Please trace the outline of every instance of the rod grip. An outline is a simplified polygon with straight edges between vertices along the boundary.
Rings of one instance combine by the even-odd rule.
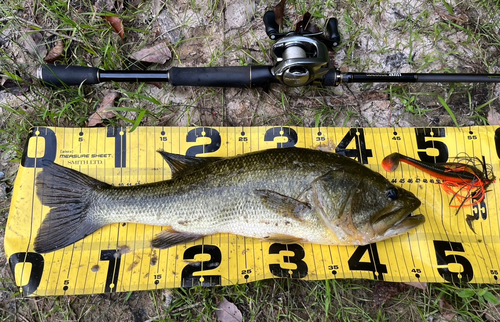
[[[271,72],[271,66],[232,66],[228,67],[174,67],[169,70],[169,80],[171,85],[176,86],[195,86],[218,87],[247,88],[263,87],[267,86],[271,83],[277,83],[278,81]]]
[[[99,69],[92,67],[75,66],[57,65],[41,65],[38,70],[37,77],[44,83],[51,86],[60,87],[84,84],[86,85],[99,83]]]

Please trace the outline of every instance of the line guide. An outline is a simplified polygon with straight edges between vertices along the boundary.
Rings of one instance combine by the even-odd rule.
[[[498,215],[499,181],[491,185],[485,199],[472,207],[462,208],[456,216],[456,208],[449,207],[450,196],[442,191],[438,180],[410,166],[402,165],[392,174],[384,171],[380,163],[385,156],[396,152],[427,162],[446,162],[461,153],[480,158],[492,165],[494,175],[500,171],[500,127],[483,126],[464,128],[376,128],[234,127],[140,127],[130,133],[128,128],[71,128],[35,127],[30,133],[15,183],[11,209],[6,229],[5,249],[13,275],[22,295],[29,296],[86,294],[181,287],[229,285],[279,277],[313,280],[337,278],[361,278],[403,282],[442,282],[499,283],[500,259],[500,222]],[[116,186],[136,185],[170,179],[170,168],[156,152],[160,149],[170,152],[195,156],[225,157],[264,149],[289,146],[323,149],[348,156],[383,174],[392,182],[414,193],[423,203],[417,211],[427,217],[426,223],[410,233],[381,242],[365,246],[330,246],[306,244],[278,244],[227,234],[218,234],[165,250],[151,249],[149,242],[160,231],[161,227],[125,223],[106,226],[73,245],[52,253],[42,255],[33,251],[33,240],[48,209],[36,198],[34,181],[37,171],[43,170],[41,159],[50,160]],[[476,217],[474,233],[467,227],[467,215]]]

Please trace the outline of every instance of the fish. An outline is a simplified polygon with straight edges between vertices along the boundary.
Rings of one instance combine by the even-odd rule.
[[[389,182],[385,177],[352,159],[335,153],[294,147],[263,150],[226,158],[208,158],[184,156],[158,150],[173,172],[170,180],[131,186],[114,186],[53,162],[42,161],[42,169],[36,175],[36,194],[43,205],[51,208],[43,220],[34,241],[34,250],[39,253],[49,253],[72,245],[104,226],[117,223],[133,223],[162,226],[162,231],[153,237],[150,247],[164,249],[219,233],[228,233],[278,243],[311,243],[329,245],[366,245],[406,233],[425,222],[425,216],[413,213],[421,204],[420,200],[412,193]]]

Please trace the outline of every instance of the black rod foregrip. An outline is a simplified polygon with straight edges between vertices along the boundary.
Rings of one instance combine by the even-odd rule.
[[[172,86],[195,86],[218,87],[247,88],[265,87],[271,83],[275,83],[279,82],[271,71],[272,66],[231,66],[227,67],[174,67],[169,70],[169,79]]]
[[[100,82],[99,77],[99,69],[92,67],[75,66],[57,65],[59,66],[51,65],[43,65],[38,68],[37,76],[43,83],[54,86],[59,87],[86,84],[96,84]]]

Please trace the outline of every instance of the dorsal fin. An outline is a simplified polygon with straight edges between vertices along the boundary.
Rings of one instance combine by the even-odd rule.
[[[172,178],[175,178],[179,176],[199,169],[213,162],[219,161],[224,158],[214,157],[208,157],[204,158],[192,157],[166,152],[162,150],[157,150],[170,167],[172,172]]]

